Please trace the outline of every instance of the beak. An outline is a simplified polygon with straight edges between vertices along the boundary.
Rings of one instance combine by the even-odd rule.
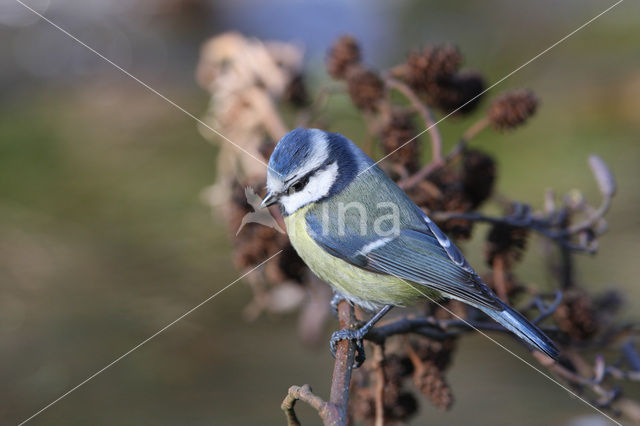
[[[280,194],[272,192],[267,193],[260,206],[260,208],[264,208],[270,206],[274,204],[279,200]]]

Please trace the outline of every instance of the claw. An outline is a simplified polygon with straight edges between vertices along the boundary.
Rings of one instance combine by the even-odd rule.
[[[346,329],[335,331],[332,335],[330,341],[330,351],[335,359],[336,345],[341,340],[354,340],[356,344],[356,353],[353,368],[357,368],[361,366],[366,359],[363,340],[369,331],[392,307],[391,305],[386,305],[378,312],[366,323],[360,328],[355,330],[351,329]],[[334,300],[340,298],[335,305],[345,298],[336,294],[332,301],[332,308]]]
[[[364,335],[369,331],[362,328],[357,330],[339,330],[334,332],[330,340],[330,350],[333,357],[335,358],[337,343],[342,340],[354,340],[356,344],[356,356],[354,362],[353,368],[357,368],[361,366],[366,359],[365,351],[363,341]]]

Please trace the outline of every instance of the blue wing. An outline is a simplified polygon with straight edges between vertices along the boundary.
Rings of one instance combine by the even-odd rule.
[[[420,229],[402,229],[398,235],[386,237],[375,235],[361,235],[356,232],[338,236],[334,233],[320,232],[321,226],[316,216],[310,213],[307,217],[311,238],[331,254],[351,264],[376,273],[392,275],[410,282],[430,287],[439,291],[447,296],[462,300],[475,306],[498,310],[503,310],[502,304],[468,264],[462,254],[438,228],[425,216],[424,227]]]

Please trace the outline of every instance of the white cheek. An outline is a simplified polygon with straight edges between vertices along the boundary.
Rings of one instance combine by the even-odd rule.
[[[310,178],[308,183],[303,190],[289,195],[281,196],[280,201],[287,214],[291,214],[300,208],[310,203],[318,200],[327,195],[336,179],[338,172],[338,165],[334,162],[328,166],[325,170],[320,171]]]

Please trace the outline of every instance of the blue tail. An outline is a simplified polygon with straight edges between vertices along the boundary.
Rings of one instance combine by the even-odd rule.
[[[518,312],[501,302],[503,309],[502,311],[494,310],[487,308],[481,308],[484,312],[497,322],[513,333],[528,344],[543,352],[554,359],[558,359],[559,351],[553,341],[549,338],[535,325]]]

